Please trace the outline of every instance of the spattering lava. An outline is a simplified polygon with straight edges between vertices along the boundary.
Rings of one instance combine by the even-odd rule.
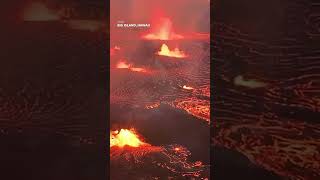
[[[113,146],[121,147],[128,146],[133,147],[137,147],[141,146],[148,145],[148,144],[142,141],[139,137],[134,129],[122,129],[118,130],[112,131],[110,133],[110,147],[115,147]]]
[[[157,52],[158,55],[171,57],[180,58],[184,58],[188,56],[182,51],[177,48],[173,49],[175,50],[170,50],[168,46],[166,44],[162,44],[161,49],[161,50]]]
[[[173,25],[171,20],[168,18],[160,18],[159,21],[151,33],[147,34],[142,36],[143,39],[150,40],[175,40],[182,39],[185,38],[181,35],[175,33],[173,29]]]

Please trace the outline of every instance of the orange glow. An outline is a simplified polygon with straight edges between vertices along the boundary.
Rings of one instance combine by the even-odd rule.
[[[129,146],[134,147],[138,147],[144,145],[149,145],[143,142],[142,142],[134,129],[121,129],[120,131],[116,130],[117,131],[111,131],[110,134],[110,147],[114,147],[115,146],[120,147]]]
[[[117,68],[120,69],[127,69],[134,72],[138,72],[147,73],[148,71],[144,68],[139,67],[135,67],[131,64],[125,62],[125,61],[121,61],[117,64]]]
[[[188,86],[184,85],[183,88],[184,89],[189,90],[193,90],[195,88]]]
[[[160,18],[160,19],[157,25],[153,28],[153,32],[150,33],[143,36],[144,39],[151,40],[173,40],[181,39],[185,38],[181,35],[175,33],[173,29],[173,25],[171,20],[168,18]]]
[[[168,46],[166,44],[162,44],[161,49],[159,52],[156,53],[159,55],[178,58],[184,58],[188,56],[182,51],[181,51],[177,48],[173,49],[175,50],[170,50]]]
[[[26,21],[52,21],[59,20],[60,17],[59,17],[57,13],[50,10],[44,3],[39,2],[35,2],[33,3],[27,7],[23,15],[23,19]]]
[[[136,72],[147,72],[146,69],[142,68],[131,67],[130,70]]]
[[[148,109],[152,109],[157,108],[161,105],[160,104],[158,101],[157,103],[149,105],[146,105],[145,108]]]
[[[117,64],[117,68],[122,69],[129,69],[130,68],[130,64],[129,64],[125,62],[122,61]]]

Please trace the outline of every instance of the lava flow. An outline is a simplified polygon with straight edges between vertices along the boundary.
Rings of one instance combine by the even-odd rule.
[[[144,68],[139,67],[135,67],[131,64],[125,62],[125,61],[121,61],[117,64],[117,68],[120,69],[127,69],[134,72],[140,72],[145,73],[148,71]]]
[[[150,40],[175,40],[182,39],[185,37],[174,32],[173,27],[172,21],[168,18],[160,18],[158,25],[156,25],[152,32],[148,34],[142,36],[143,39]]]
[[[184,58],[188,56],[182,51],[177,48],[173,49],[175,50],[170,50],[168,46],[166,44],[162,44],[161,49],[161,50],[157,52],[158,55],[171,57],[180,58]]]
[[[120,129],[122,130],[111,131],[110,134],[110,147],[114,147],[115,146],[120,147],[129,146],[133,147],[137,147],[145,145],[149,145],[148,144],[143,142],[139,137],[134,129]]]

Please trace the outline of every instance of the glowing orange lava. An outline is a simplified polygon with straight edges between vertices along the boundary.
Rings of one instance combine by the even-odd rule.
[[[160,104],[159,102],[156,103],[148,105],[145,106],[146,109],[152,109],[157,108],[161,105]]]
[[[194,116],[200,119],[204,120],[209,123],[210,123],[210,101],[208,100],[198,99],[197,97],[193,97],[189,98],[179,98],[174,101],[174,102],[168,104],[176,108],[181,109]]]
[[[184,89],[189,90],[193,90],[195,88],[188,86],[184,85],[183,88]]]
[[[129,69],[130,68],[130,64],[127,63],[123,61],[121,61],[117,64],[117,68],[122,69]]]
[[[139,67],[135,67],[131,64],[125,62],[125,61],[121,61],[117,64],[117,68],[120,69],[127,69],[131,71],[136,72],[147,73],[148,71],[144,68]]]
[[[23,19],[26,21],[52,21],[59,20],[60,18],[56,12],[54,12],[47,7],[44,3],[39,2],[35,2],[33,3],[27,7],[23,15]]]
[[[185,38],[181,35],[175,33],[173,29],[173,25],[171,20],[168,18],[160,18],[158,25],[155,26],[155,28],[153,28],[153,32],[150,33],[142,36],[142,38],[149,40],[174,40],[181,39]]]
[[[130,70],[136,72],[143,72],[143,73],[147,72],[147,70],[143,68],[131,67]]]
[[[181,51],[177,48],[173,49],[175,50],[170,50],[168,46],[166,44],[162,44],[161,49],[161,50],[157,52],[158,55],[171,57],[180,58],[184,58],[188,56],[182,51]]]
[[[114,147],[115,146],[120,147],[129,146],[133,147],[137,147],[145,145],[148,145],[141,140],[134,129],[121,129],[120,131],[116,130],[117,131],[111,131],[110,134],[110,147]]]

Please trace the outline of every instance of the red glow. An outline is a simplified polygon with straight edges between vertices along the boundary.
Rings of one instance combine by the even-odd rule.
[[[147,70],[143,68],[131,67],[130,70],[136,72],[147,72]]]
[[[110,55],[112,56],[116,54],[116,52],[120,50],[120,47],[118,46],[114,46],[116,47],[110,48]]]
[[[175,33],[173,28],[173,24],[171,20],[168,18],[160,18],[158,22],[154,23],[156,24],[152,30],[152,32],[142,36],[144,37],[142,38],[149,40],[176,40],[185,38],[181,35]]]

